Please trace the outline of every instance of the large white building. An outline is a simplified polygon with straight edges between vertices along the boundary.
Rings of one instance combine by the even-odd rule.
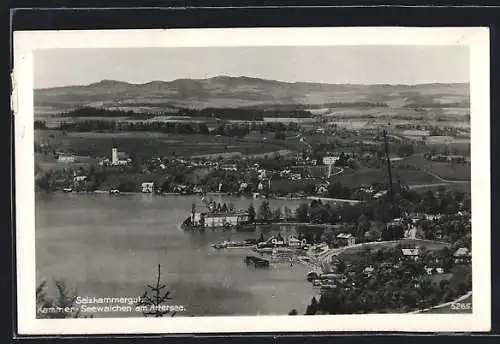
[[[203,223],[203,227],[225,227],[229,226],[231,227],[246,223],[250,220],[247,212],[242,212],[220,213],[216,212],[212,213],[202,213],[196,212],[191,215],[191,223],[196,226],[200,226]]]
[[[330,165],[335,164],[335,162],[339,160],[339,157],[337,156],[324,156],[322,160],[324,165]]]
[[[58,160],[58,162],[69,163],[74,163],[76,161],[76,157],[72,155],[59,155]]]

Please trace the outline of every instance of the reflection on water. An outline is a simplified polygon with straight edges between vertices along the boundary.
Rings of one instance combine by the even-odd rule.
[[[138,194],[117,196],[86,194],[38,194],[36,200],[36,259],[37,282],[64,279],[68,286],[75,287],[79,296],[118,297],[134,297],[143,293],[146,283],[155,283],[157,265],[161,263],[163,280],[172,292],[172,304],[184,305],[187,310],[186,315],[231,315],[286,314],[295,307],[302,314],[315,293],[305,279],[308,268],[298,264],[271,264],[271,269],[255,269],[247,267],[242,261],[248,249],[223,250],[218,251],[211,248],[210,243],[222,240],[240,240],[259,237],[261,231],[269,235],[280,230],[285,237],[295,233],[294,226],[276,226],[272,228],[257,228],[255,232],[214,231],[198,232],[185,232],[179,229],[179,224],[190,214],[192,202],[197,202],[201,208],[199,196],[158,196]],[[231,202],[238,208],[247,208],[251,201],[257,209],[260,201],[241,198],[226,198],[221,201]],[[286,206],[294,210],[301,201],[271,200],[271,207]],[[103,313],[96,316],[143,316],[138,313]]]

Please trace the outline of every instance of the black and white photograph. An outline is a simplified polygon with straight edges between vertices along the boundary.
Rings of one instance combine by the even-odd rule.
[[[92,32],[21,32],[18,37],[15,76],[17,247],[19,325],[33,333],[75,333],[135,331],[190,332],[259,331],[441,330],[462,331],[489,330],[489,177],[489,61],[487,29],[326,28],[322,29],[147,30]]]

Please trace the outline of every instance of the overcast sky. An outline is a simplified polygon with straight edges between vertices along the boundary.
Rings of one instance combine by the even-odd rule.
[[[36,52],[34,61],[35,88],[41,88],[71,85],[85,85],[105,79],[142,83],[157,80],[169,81],[180,78],[206,78],[220,75],[256,77],[291,82],[316,82],[338,84],[344,83],[359,84],[401,84],[469,82],[469,49],[464,46],[350,46],[302,47],[266,47],[150,48],[72,49],[41,50]]]

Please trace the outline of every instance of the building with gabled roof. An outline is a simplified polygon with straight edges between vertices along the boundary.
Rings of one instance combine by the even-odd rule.
[[[336,236],[337,241],[340,246],[351,246],[355,244],[355,238],[352,234],[348,233],[341,233]]]
[[[409,259],[418,260],[420,252],[419,248],[402,248],[402,254],[404,258]]]

